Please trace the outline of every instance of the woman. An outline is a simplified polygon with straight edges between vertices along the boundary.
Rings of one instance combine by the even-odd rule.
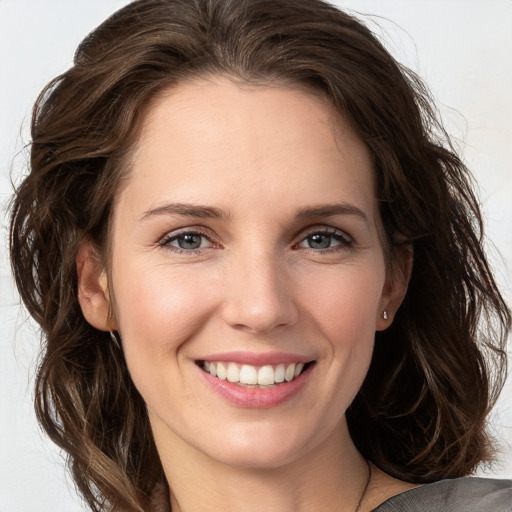
[[[511,482],[453,478],[465,476],[493,454],[484,421],[504,378],[504,345],[511,318],[489,269],[480,241],[481,216],[465,170],[433,114],[427,93],[417,78],[400,67],[361,23],[321,1],[140,0],[124,8],[93,32],[78,48],[74,67],[45,88],[34,110],[31,170],[13,202],[11,248],[13,269],[25,304],[44,330],[47,343],[37,382],[36,408],[40,422],[54,441],[68,452],[74,478],[92,510],[202,510],[209,509],[390,511],[408,510],[511,510]]]

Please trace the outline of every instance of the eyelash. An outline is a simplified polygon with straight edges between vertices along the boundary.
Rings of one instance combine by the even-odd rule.
[[[200,255],[205,249],[219,246],[212,242],[211,237],[208,233],[197,229],[191,230],[184,229],[176,233],[174,232],[169,234],[163,237],[158,243],[159,246],[171,251],[177,254],[196,255]],[[205,248],[189,249],[185,249],[177,247],[171,245],[172,242],[184,236],[195,236],[203,238],[209,241],[213,246]]]
[[[196,255],[201,255],[205,249],[216,248],[220,247],[211,240],[211,235],[198,229],[192,230],[184,229],[180,231],[171,233],[163,237],[158,243],[159,246],[177,254]],[[353,248],[355,240],[346,233],[335,228],[311,228],[303,234],[299,242],[293,245],[293,250],[299,250],[302,244],[310,237],[314,235],[321,235],[333,238],[340,244],[333,247],[316,249],[309,247],[302,247],[305,251],[316,254],[324,254],[333,253]],[[185,236],[194,236],[204,238],[212,245],[206,248],[186,249],[172,246],[171,243]]]
[[[313,235],[321,235],[333,238],[340,244],[333,247],[318,249],[303,247],[302,248],[309,252],[316,254],[330,254],[350,249],[354,247],[354,239],[346,233],[336,228],[323,228],[313,227],[306,231],[299,242],[293,247],[299,249],[304,242]]]

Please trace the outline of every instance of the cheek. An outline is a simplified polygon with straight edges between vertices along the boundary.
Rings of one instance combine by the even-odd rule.
[[[116,310],[119,329],[127,351],[142,351],[163,352],[176,351],[199,328],[212,309],[214,299],[208,292],[213,288],[206,283],[198,283],[195,277],[186,272],[173,270],[162,265],[151,269],[124,268],[119,271],[117,280],[113,275],[113,282],[116,293]],[[131,275],[132,279],[121,279],[127,275]]]
[[[366,376],[372,357],[376,327],[376,317],[380,304],[381,293],[384,282],[384,272],[380,272],[378,262],[375,267],[355,268],[347,269],[337,280],[331,279],[325,281],[323,286],[325,293],[315,295],[315,300],[310,301],[314,311],[316,321],[314,325],[321,333],[323,339],[327,341],[325,348],[330,365],[325,374],[333,391],[328,403],[339,405],[332,408],[333,421],[337,421],[354,399]]]
[[[158,404],[165,403],[165,408],[179,409],[185,406],[183,402],[190,398],[182,387],[185,353],[182,347],[187,347],[205,323],[212,310],[213,298],[207,292],[212,287],[205,283],[201,287],[195,278],[185,272],[174,272],[163,264],[159,267],[140,269],[130,268],[129,273],[118,267],[117,279],[114,273],[112,280],[116,294],[116,313],[126,361],[129,372],[136,387],[150,408],[158,408]],[[171,407],[166,389],[182,389],[181,396],[173,398]],[[134,277],[126,279],[127,274]]]
[[[331,272],[319,272],[309,281],[315,283],[314,288],[303,288],[302,295],[307,303],[306,310],[310,312],[318,326],[332,343],[350,344],[369,339],[373,342],[377,312],[379,308],[382,291],[384,284],[384,266],[377,260],[374,265],[356,266],[339,269],[335,269]]]

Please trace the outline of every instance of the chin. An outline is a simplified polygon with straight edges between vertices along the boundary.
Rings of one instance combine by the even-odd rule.
[[[303,418],[296,418],[292,425],[288,425],[283,421],[275,423],[271,421],[261,424],[237,423],[226,429],[222,429],[225,434],[222,438],[215,436],[203,445],[203,452],[212,459],[232,467],[251,469],[274,469],[286,466],[306,456],[321,447],[330,434],[338,431],[333,424],[331,429],[326,425],[321,429],[316,429],[305,422]]]
[[[209,456],[226,465],[238,468],[259,470],[272,469],[283,467],[291,463],[296,459],[300,457],[302,450],[295,446],[285,445],[281,442],[267,442],[257,443],[249,440],[246,442],[240,442],[235,445],[231,444],[220,450],[209,450]]]

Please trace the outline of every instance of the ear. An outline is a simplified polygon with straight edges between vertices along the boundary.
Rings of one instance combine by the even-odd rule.
[[[108,282],[107,275],[100,262],[96,251],[91,243],[86,241],[81,244],[76,260],[78,280],[78,299],[85,319],[94,327],[100,330],[105,331],[116,330],[116,326],[110,314],[111,310],[108,288]]]
[[[409,243],[404,243],[394,248],[393,260],[386,279],[381,298],[381,303],[377,313],[376,324],[376,330],[384,330],[392,324],[394,317],[405,297],[411,274],[413,265],[413,246]],[[385,319],[384,311],[388,314]]]

